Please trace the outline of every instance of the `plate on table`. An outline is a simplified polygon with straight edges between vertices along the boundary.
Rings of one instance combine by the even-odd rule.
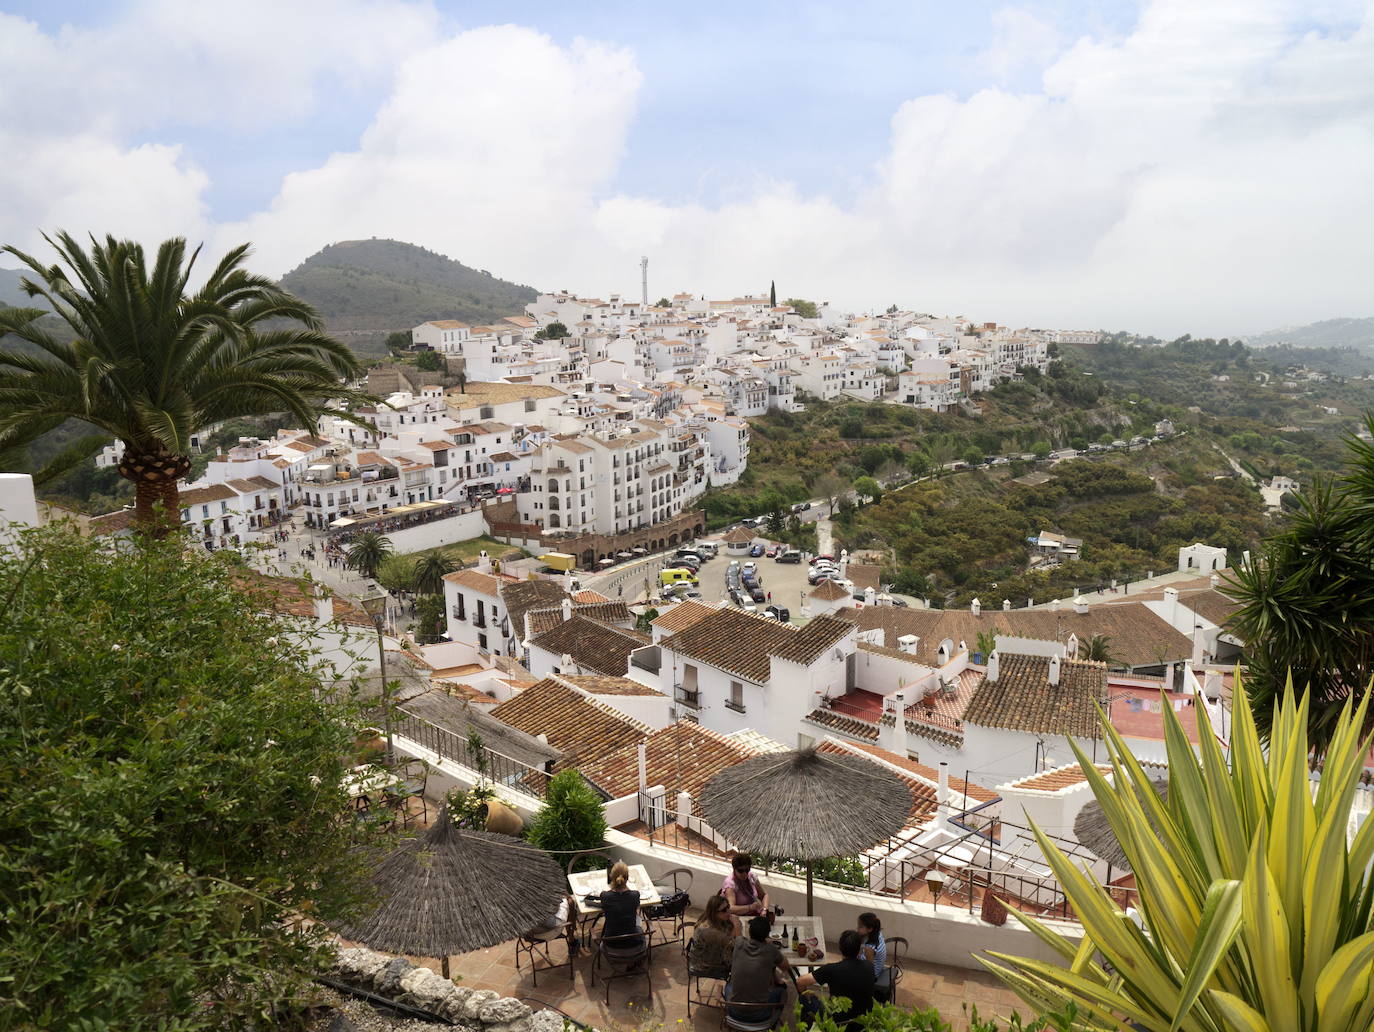
[[[809,951],[808,955],[808,959],[813,962],[821,960],[824,956],[824,951],[813,946]]]

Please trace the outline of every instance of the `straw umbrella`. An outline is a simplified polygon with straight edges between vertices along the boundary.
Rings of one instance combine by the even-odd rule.
[[[854,854],[900,831],[906,825],[912,806],[912,795],[902,779],[878,764],[857,756],[819,752],[808,749],[760,755],[716,774],[706,785],[700,797],[706,823],[741,849],[766,856],[796,858],[806,863],[807,914],[813,914],[812,861]]]
[[[381,896],[381,904],[360,919],[338,923],[335,929],[344,937],[387,952],[442,958],[443,975],[448,978],[449,956],[505,942],[538,925],[554,915],[567,890],[563,871],[547,856],[503,835],[454,827],[446,806],[426,833],[406,841],[380,861],[370,878]]]
[[[1128,872],[1132,870],[1130,862],[1100,804],[1095,800],[1084,805],[1074,821],[1074,832],[1076,840],[1109,866],[1108,881],[1111,880],[1111,868],[1120,868]],[[1154,779],[1152,783],[1160,797],[1167,801],[1168,795],[1168,784],[1166,779]]]

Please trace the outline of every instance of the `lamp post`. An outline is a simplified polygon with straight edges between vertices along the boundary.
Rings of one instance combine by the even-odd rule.
[[[931,894],[933,909],[938,910],[938,902],[943,890],[946,879],[945,873],[936,868],[928,871],[925,877],[927,887]]]
[[[388,595],[382,593],[358,600],[372,620],[377,636],[380,670],[382,683],[381,694],[386,742],[386,756],[388,768],[394,765],[394,752],[389,682],[387,678],[383,632],[387,610]]]

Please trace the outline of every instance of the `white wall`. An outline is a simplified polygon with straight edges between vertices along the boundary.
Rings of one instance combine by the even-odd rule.
[[[667,727],[671,722],[669,711],[671,703],[666,695],[647,695],[599,694],[592,693],[594,698],[603,705],[611,708],[655,730]]]
[[[7,525],[13,525],[16,529],[24,527],[33,527],[38,525],[38,513],[31,475],[18,473],[0,473],[0,535],[5,535]]]
[[[412,552],[474,539],[487,533],[487,528],[481,508],[418,526],[394,531],[386,531],[385,536],[390,539],[396,552]]]

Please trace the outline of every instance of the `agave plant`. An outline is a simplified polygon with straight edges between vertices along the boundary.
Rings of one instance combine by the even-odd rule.
[[[1036,828],[1038,842],[1085,931],[1079,944],[1032,917],[1018,913],[1016,917],[1062,957],[1063,965],[997,953],[983,962],[1038,1011],[1077,1006],[1077,1028],[1203,1032],[1368,1032],[1374,1024],[1374,818],[1350,834],[1352,807],[1369,741],[1360,737],[1369,701],[1348,702],[1333,727],[1319,786],[1309,781],[1308,699],[1288,690],[1275,705],[1267,757],[1241,684],[1237,683],[1229,760],[1204,720],[1196,754],[1171,707],[1164,707],[1169,768],[1168,798],[1163,800],[1115,730],[1105,725],[1113,784],[1075,747],[1079,761],[1136,875],[1141,928],[1085,870],[1073,864]]]

